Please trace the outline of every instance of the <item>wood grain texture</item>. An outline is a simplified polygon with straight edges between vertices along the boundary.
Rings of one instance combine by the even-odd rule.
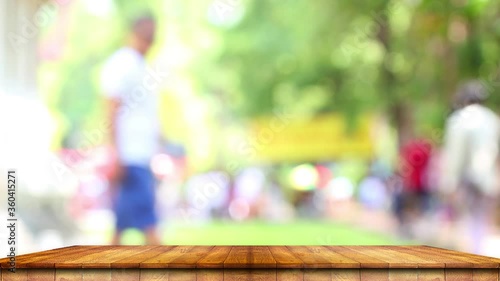
[[[86,269],[82,270],[82,280],[85,281],[111,281],[111,270],[100,268],[94,269],[96,268],[88,268],[90,269]]]
[[[428,260],[433,263],[440,264],[444,264],[439,267],[446,268],[474,268],[473,261],[465,259],[460,259],[455,255],[438,252],[430,249],[430,248],[424,246],[420,247],[404,246],[402,247],[405,248],[409,251],[414,253],[415,255]]]
[[[403,257],[407,261],[416,264],[418,268],[444,268],[446,263],[441,260],[435,258],[436,257],[430,253],[426,252],[419,252],[415,250],[421,246],[384,246],[384,248],[394,251],[398,252],[399,256]],[[390,266],[393,267],[395,266]]]
[[[331,268],[333,267],[338,268],[360,268],[360,263],[344,255],[340,254],[328,247],[318,246],[287,246],[288,250],[294,255],[303,261],[303,268]]]
[[[155,268],[153,269],[141,269],[140,272],[140,280],[152,281],[169,280],[169,271],[165,269],[159,269]]]
[[[27,280],[32,281],[30,280],[43,281],[51,281],[55,280],[55,270],[53,269],[31,269],[27,270]]]
[[[82,274],[83,273],[82,269],[65,269],[57,268],[55,269],[56,275],[56,281],[81,281],[83,277]]]
[[[270,269],[226,269],[223,271],[224,275],[224,281],[262,281],[275,280],[277,279],[276,274],[276,270]]]
[[[24,262],[23,265],[27,268],[55,268],[55,263],[62,262],[75,259],[80,257],[86,253],[90,253],[95,251],[99,251],[110,248],[109,246],[105,246],[101,248],[101,246],[86,246],[84,247],[78,247],[71,251],[65,251],[52,255],[40,257],[32,257]]]
[[[197,271],[190,269],[168,269],[169,271],[169,280],[188,281],[196,281],[197,279]]]
[[[25,269],[16,269],[15,272],[11,272],[9,271],[5,272],[5,270],[2,275],[2,281],[16,281],[27,280],[28,278],[27,270]]]
[[[368,246],[358,246],[354,247],[346,247],[361,254],[363,254],[384,262],[388,265],[389,268],[418,268],[418,262],[415,262],[415,256],[404,253],[397,251],[385,246],[379,246],[375,248]],[[423,259],[418,260],[421,262],[426,261]]]
[[[206,253],[210,252],[210,250],[215,247],[213,246],[196,246],[185,252],[184,254],[177,258],[171,261],[169,265],[169,268],[196,268],[197,262],[202,258],[203,258]]]
[[[419,269],[418,272],[418,281],[445,281],[445,272],[444,268],[438,269],[432,269],[426,268],[424,269]]]
[[[177,264],[182,264],[183,262],[178,260],[183,256],[198,247],[194,246],[176,246],[166,251],[153,257],[145,260],[140,263],[140,268],[165,268],[174,267],[170,264],[177,260]]]
[[[276,262],[273,256],[269,250],[267,246],[233,246],[229,254],[224,262],[224,268],[276,268]]]
[[[304,271],[300,269],[277,269],[276,274],[276,280],[281,281],[302,281],[304,278]]]
[[[500,265],[499,260],[494,258],[483,256],[467,253],[449,250],[435,247],[427,246],[423,246],[419,248],[422,250],[426,250],[429,252],[442,256],[451,256],[455,259],[465,262],[473,263],[472,264],[474,268],[499,268]]]
[[[458,280],[499,281],[500,259],[476,255],[427,246],[75,246],[16,256],[17,273],[9,273],[5,267],[0,273],[0,280],[101,280],[105,281],[118,280],[308,280],[390,280],[433,281]],[[4,258],[0,262],[7,266],[8,259]]]
[[[214,281],[223,280],[224,278],[224,273],[222,270],[218,269],[209,269],[204,268],[196,270],[197,276],[196,274],[197,281]]]
[[[224,266],[224,262],[229,254],[232,248],[232,246],[216,246],[218,247],[213,247],[209,252],[196,263],[196,267],[199,268],[223,268]]]
[[[395,269],[390,269],[389,272],[389,280],[392,281],[418,281],[418,271],[415,269],[411,268],[407,268],[401,269],[402,268],[399,268]]]
[[[321,268],[307,268],[303,270],[304,272],[304,281],[331,281],[332,279],[331,273],[331,269]]]
[[[332,280],[347,281],[359,281],[361,277],[360,276],[360,270],[358,269],[334,269],[336,270],[332,270]]]
[[[156,247],[154,246],[111,246],[110,248],[95,251],[91,251],[83,253],[80,257],[55,263],[55,267],[60,268],[80,268],[78,267],[87,268],[110,268],[112,263],[135,253],[140,253],[146,250],[150,250]]]
[[[135,281],[140,280],[140,269],[136,268],[129,269],[123,268],[112,268],[111,271],[111,280],[114,281]]]
[[[48,255],[60,252],[67,251],[71,251],[77,248],[79,248],[82,246],[78,246],[74,245],[72,246],[67,246],[59,248],[50,249],[36,252],[27,253],[22,255],[18,255],[17,257],[19,258],[24,257],[22,258],[27,258],[35,256],[39,256]],[[0,259],[0,261],[1,261],[8,257],[4,257]]]
[[[349,258],[358,263],[360,268],[388,268],[389,264],[379,259],[375,258],[356,250],[354,246],[351,247],[347,246],[324,246],[337,253]]]
[[[151,259],[163,253],[167,252],[175,246],[157,246],[152,248],[145,251],[141,251],[116,260],[111,264],[111,268],[140,268],[140,264],[144,261]]]
[[[471,269],[451,268],[449,269],[445,269],[445,280],[450,281],[450,280],[455,281],[468,281],[473,280],[473,270]]]
[[[371,269],[367,268],[367,269],[360,270],[360,280],[363,281],[370,281],[374,280],[381,281],[389,281],[389,269],[381,269],[383,268],[377,269]]]
[[[276,262],[276,267],[279,268],[302,268],[303,266],[303,261],[299,258],[293,253],[285,246],[273,246],[268,248]]]
[[[56,249],[51,250],[43,251],[39,253],[33,253],[22,255],[16,257],[16,268],[28,268],[29,264],[34,262],[46,259],[52,259],[56,257],[63,256],[67,255],[71,253],[77,253],[82,252],[87,250],[81,247],[75,246],[67,247]],[[8,260],[1,259],[0,261],[2,268],[8,265]],[[46,268],[45,264],[39,268]]]
[[[499,270],[495,269],[474,269],[473,272],[473,280],[476,281],[498,281],[499,279]]]
[[[68,246],[70,247],[66,247],[48,250],[42,251],[39,252],[26,254],[17,256],[16,258],[16,262],[19,262],[20,265],[23,266],[27,260],[34,258],[42,258],[48,256],[54,255],[58,253],[62,253],[66,251],[76,250],[74,249],[79,247],[75,246]],[[9,268],[9,258],[5,257],[7,258],[4,258],[0,259],[0,267],[3,268]]]

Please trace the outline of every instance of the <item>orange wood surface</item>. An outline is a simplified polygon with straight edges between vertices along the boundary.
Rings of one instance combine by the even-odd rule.
[[[0,259],[0,280],[206,280],[387,280],[402,280],[423,281],[456,280],[499,281],[500,259],[426,246],[175,246],[74,246],[17,256],[16,261],[16,273],[9,272],[9,258]]]

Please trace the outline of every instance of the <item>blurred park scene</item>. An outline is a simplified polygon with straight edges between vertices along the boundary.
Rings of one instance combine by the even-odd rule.
[[[470,225],[458,219],[461,205],[452,194],[443,192],[442,183],[449,169],[443,163],[447,121],[455,109],[458,87],[473,79],[484,97],[484,106],[497,113],[500,109],[500,2],[489,0],[375,0],[371,1],[291,0],[158,0],[136,1],[111,0],[0,1],[0,170],[17,169],[20,183],[17,191],[18,239],[21,253],[71,245],[110,244],[115,218],[112,209],[112,190],[108,180],[111,152],[105,125],[106,115],[99,75],[107,59],[123,45],[131,20],[147,12],[157,20],[156,40],[146,58],[150,77],[158,84],[161,133],[166,142],[149,163],[156,180],[156,199],[160,237],[162,244],[291,245],[358,245],[425,244],[500,257],[500,210],[497,203],[487,212],[489,233],[479,236],[468,236]],[[121,239],[123,244],[145,244],[142,233],[129,228]],[[6,218],[7,205],[1,202],[0,214]],[[1,200],[6,203],[3,178]],[[6,241],[7,234],[0,233],[0,240]]]

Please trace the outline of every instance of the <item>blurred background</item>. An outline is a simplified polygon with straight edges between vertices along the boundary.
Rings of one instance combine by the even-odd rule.
[[[499,82],[500,42],[500,2],[491,0],[378,0],[374,1],[240,0],[159,0],[137,1],[113,0],[60,0],[56,1],[8,0],[0,3],[0,169],[17,168],[20,182],[17,192],[19,254],[75,244],[108,244],[111,238],[114,223],[107,172],[110,155],[103,126],[104,114],[98,75],[105,60],[124,43],[127,22],[143,11],[150,11],[158,20],[157,39],[147,61],[156,68],[160,85],[162,133],[168,142],[150,164],[158,182],[157,196],[162,244],[312,244],[316,245],[425,244],[470,251],[464,232],[454,222],[438,196],[440,172],[439,155],[443,143],[445,123],[452,109],[452,100],[458,84],[467,79],[479,79],[490,95],[486,104],[497,113],[500,108]],[[419,205],[410,200],[402,200],[407,167],[425,179],[429,204]],[[492,233],[484,238],[484,246],[480,253],[500,257],[499,219]],[[411,144],[424,164],[405,163],[404,144]],[[129,229],[123,239],[124,244],[142,244],[145,238],[137,230]],[[0,239],[7,241],[7,231],[3,228]],[[6,202],[0,213],[6,218]],[[6,254],[7,242],[0,245]]]

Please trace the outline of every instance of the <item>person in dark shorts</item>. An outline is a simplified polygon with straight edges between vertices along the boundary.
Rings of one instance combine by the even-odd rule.
[[[112,167],[109,174],[111,186],[115,188],[114,197],[114,209],[116,217],[116,230],[111,244],[120,244],[121,236],[125,229],[134,228],[144,232],[148,244],[160,244],[157,232],[157,224],[158,220],[155,210],[155,179],[150,168],[150,162],[152,158],[160,149],[160,133],[159,118],[157,108],[158,103],[154,86],[155,79],[148,70],[145,57],[154,40],[155,30],[155,21],[151,16],[137,18],[132,24],[128,44],[115,52],[104,64],[101,74],[101,84],[104,95],[107,101],[107,111],[110,127],[110,139],[112,150]]]

